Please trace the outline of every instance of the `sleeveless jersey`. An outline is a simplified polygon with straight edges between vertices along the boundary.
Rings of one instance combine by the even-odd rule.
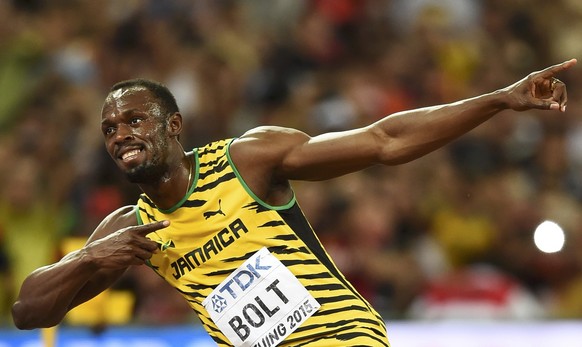
[[[183,199],[170,210],[161,210],[143,193],[139,198],[136,211],[140,224],[163,220],[171,220],[170,227],[151,233],[147,237],[159,244],[160,250],[153,255],[148,264],[156,272],[180,292],[197,314],[205,329],[219,346],[233,346],[211,319],[201,302],[224,280],[259,249],[265,247],[290,270],[321,306],[319,310],[283,341],[279,346],[389,346],[384,322],[380,316],[344,277],[333,263],[301,211],[294,197],[285,206],[270,206],[253,194],[237,171],[229,156],[230,139],[213,142],[193,151],[192,158],[196,168],[192,185]],[[263,346],[270,346],[267,340]]]

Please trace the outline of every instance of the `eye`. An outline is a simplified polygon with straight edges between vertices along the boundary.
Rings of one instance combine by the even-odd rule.
[[[134,117],[133,119],[132,117],[129,123],[132,125],[134,125],[142,122],[143,120],[142,118],[138,117]]]
[[[106,128],[103,131],[104,135],[110,135],[114,133],[115,132],[115,128],[111,126]]]

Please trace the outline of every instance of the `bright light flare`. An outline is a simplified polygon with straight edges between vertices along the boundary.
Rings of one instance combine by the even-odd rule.
[[[553,253],[561,251],[564,245],[565,241],[565,234],[563,230],[557,223],[550,221],[544,221],[535,229],[534,234],[534,242],[537,248],[541,251],[545,253]]]

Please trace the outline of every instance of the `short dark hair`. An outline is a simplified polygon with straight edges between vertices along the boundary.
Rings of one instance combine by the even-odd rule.
[[[163,112],[167,115],[173,114],[179,112],[178,106],[174,96],[168,88],[161,83],[141,78],[136,78],[118,82],[111,87],[110,93],[123,88],[134,88],[138,87],[144,88],[151,92],[160,103]]]

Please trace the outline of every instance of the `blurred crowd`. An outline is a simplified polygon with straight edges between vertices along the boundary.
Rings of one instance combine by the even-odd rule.
[[[454,101],[498,89],[524,77],[528,73],[571,58],[582,57],[582,3],[576,0],[439,0],[129,0],[125,1],[39,0],[0,0],[0,325],[10,326],[10,307],[25,276],[39,266],[53,262],[70,250],[71,240],[84,240],[107,214],[122,205],[135,203],[139,191],[120,175],[104,149],[99,123],[102,101],[112,83],[139,76],[163,82],[174,92],[187,126],[181,138],[184,148],[193,148],[215,139],[238,136],[254,126],[268,124],[295,127],[313,135],[366,125],[392,112]],[[294,182],[297,199],[335,262],[357,289],[388,319],[582,319],[582,253],[576,250],[582,243],[582,74],[577,67],[560,77],[568,86],[568,112],[505,112],[447,146],[413,162],[393,167],[375,167],[326,182]],[[130,314],[124,323],[149,324],[176,324],[196,321],[183,300],[147,267],[132,268],[113,289],[130,295]],[[567,243],[559,253],[542,253],[535,247],[532,234],[536,226],[548,219],[563,226]]]

